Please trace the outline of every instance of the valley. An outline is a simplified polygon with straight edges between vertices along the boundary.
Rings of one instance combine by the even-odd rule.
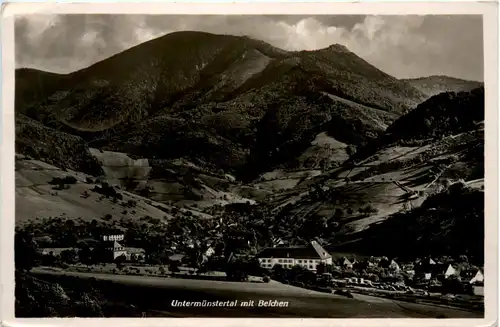
[[[410,263],[430,256],[454,263],[465,255],[469,266],[484,267],[484,87],[482,83],[434,76],[417,79],[398,79],[383,72],[339,44],[312,51],[287,51],[248,37],[212,34],[203,32],[175,32],[131,48],[71,74],[57,74],[29,69],[16,70],[16,231],[37,248],[87,251],[104,235],[119,236],[124,248],[143,251],[145,264],[160,265],[172,264],[174,255],[189,258],[187,264],[199,271],[212,269],[210,262],[220,269],[234,262],[253,269],[260,252],[265,248],[300,247],[314,240],[334,256],[354,258],[385,257]],[[380,308],[406,317],[407,312],[385,301]],[[332,295],[331,301],[347,307],[347,300]],[[380,316],[377,308],[366,311],[362,316]],[[94,257],[86,255],[87,265],[96,264]],[[260,274],[275,276],[276,272],[258,270]],[[364,308],[371,305],[357,299],[356,304]],[[325,315],[316,303],[317,315]],[[346,314],[340,309],[331,316]],[[395,273],[383,278],[400,278]]]

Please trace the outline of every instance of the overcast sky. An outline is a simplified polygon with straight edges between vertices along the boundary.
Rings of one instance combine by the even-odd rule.
[[[323,48],[335,43],[341,44],[380,69],[398,78],[444,75],[475,80],[483,80],[483,37],[481,16],[263,16],[186,16],[146,15],[33,15],[17,17],[15,29],[16,49],[16,66],[36,68],[54,72],[67,73],[83,68],[140,43],[175,31],[194,30],[220,34],[247,35],[287,50],[310,50]]]

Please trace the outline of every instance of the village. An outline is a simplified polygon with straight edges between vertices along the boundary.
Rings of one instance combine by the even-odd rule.
[[[119,275],[152,276],[166,278],[185,278],[236,282],[281,283],[325,293],[332,293],[350,297],[355,293],[413,301],[420,300],[463,306],[467,309],[484,305],[483,267],[477,264],[483,260],[465,255],[451,256],[440,255],[400,258],[381,255],[373,256],[337,251],[323,238],[313,235],[292,235],[286,224],[273,233],[269,227],[274,224],[265,210],[258,210],[250,204],[233,204],[223,207],[215,206],[206,212],[218,218],[208,219],[198,216],[188,209],[163,210],[177,219],[163,220],[150,217],[114,217],[109,214],[96,219],[70,219],[66,216],[37,218],[16,229],[16,238],[31,239],[30,247],[36,247],[36,256],[32,258],[23,255],[18,260],[31,260],[35,269],[67,271],[91,274],[101,273]],[[131,200],[126,201],[115,199],[117,204],[134,214],[137,203]]]
[[[34,243],[38,245],[39,261],[37,269],[51,269],[89,273],[100,273],[227,281],[268,283],[272,281],[308,289],[351,297],[356,293],[414,301],[420,299],[461,306],[482,305],[484,293],[484,281],[483,268],[470,264],[466,255],[455,258],[445,256],[416,258],[410,262],[382,256],[361,257],[351,254],[329,252],[315,239],[306,244],[289,246],[280,241],[255,253],[239,253],[229,250],[218,242],[201,244],[189,238],[187,242],[176,242],[171,244],[168,250],[158,254],[149,249],[136,247],[127,230],[122,228],[104,229],[100,228],[98,235],[80,240],[71,247],[46,246],[54,243],[55,235],[38,235],[33,238]]]

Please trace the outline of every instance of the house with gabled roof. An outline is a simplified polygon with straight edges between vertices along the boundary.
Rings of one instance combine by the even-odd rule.
[[[274,266],[278,264],[285,268],[291,268],[296,265],[298,265],[312,271],[316,271],[317,265],[321,263],[331,265],[332,263],[332,256],[316,241],[312,241],[306,246],[284,247],[273,247],[265,249],[258,254],[258,259],[262,268],[272,269]]]
[[[145,250],[141,248],[129,247],[125,247],[122,243],[124,240],[124,233],[120,234],[115,230],[109,231],[101,236],[101,240],[97,247],[100,251],[101,258],[105,261],[113,261],[120,257],[124,257],[126,260],[143,261],[146,255]]]
[[[127,252],[124,246],[117,241],[103,241],[101,245],[104,250],[109,253],[110,253],[109,258],[110,259],[114,260],[119,257],[123,255],[123,256],[127,257]]]
[[[353,263],[350,261],[345,257],[344,257],[339,260],[339,265],[344,268],[353,268]]]
[[[449,263],[444,273],[445,278],[448,278],[455,275],[455,276],[458,275],[458,271],[450,264]]]
[[[480,271],[482,270],[477,270],[477,271],[473,278],[469,280],[469,283],[472,284],[479,283],[483,283],[484,281],[484,274]]]
[[[484,282],[484,275],[481,270],[476,268],[477,269],[466,269],[460,272],[460,276],[462,280],[471,284],[479,284]]]

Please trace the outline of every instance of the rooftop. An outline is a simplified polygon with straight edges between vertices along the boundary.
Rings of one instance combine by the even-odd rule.
[[[116,241],[104,241],[101,243],[103,247],[109,248],[115,248],[113,249],[119,248],[123,248],[123,246],[119,243]]]
[[[327,259],[332,257],[319,243],[313,241],[306,246],[286,247],[281,247],[267,248],[259,253],[258,257],[263,258],[285,258],[308,259],[320,259],[322,260]]]

